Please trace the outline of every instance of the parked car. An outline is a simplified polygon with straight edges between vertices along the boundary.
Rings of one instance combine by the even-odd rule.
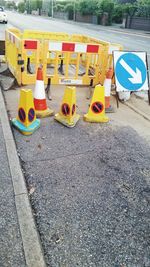
[[[6,12],[5,12],[3,7],[0,7],[0,22],[7,24],[8,20]]]

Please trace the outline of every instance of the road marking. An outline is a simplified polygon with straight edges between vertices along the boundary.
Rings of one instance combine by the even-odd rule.
[[[108,29],[104,31],[108,31],[118,33],[116,32],[128,35],[141,37],[150,39],[150,36],[145,35],[141,34],[132,33],[121,31]]]

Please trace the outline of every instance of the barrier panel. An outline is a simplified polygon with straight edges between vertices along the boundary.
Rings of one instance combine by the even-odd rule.
[[[22,66],[22,71],[21,76],[22,84],[34,84],[35,82],[37,70],[39,66],[40,60],[40,42],[37,40],[32,39],[28,39],[24,40],[23,38],[22,43],[22,58],[24,63]]]
[[[95,85],[99,83],[103,84],[107,70],[112,64],[112,51],[117,50],[122,50],[121,46],[117,44],[113,44],[83,35],[71,35],[64,33],[41,32],[39,31],[26,30],[22,32],[17,29],[6,29],[6,60],[8,63],[8,67],[17,80],[18,84],[21,85],[34,84],[36,80],[36,74],[39,66],[42,65],[43,69],[44,83],[47,84],[84,85]]]
[[[9,69],[16,79],[19,85],[22,81],[21,78],[21,62],[22,64],[21,57],[21,39],[17,36],[16,32],[12,32],[6,31],[5,46],[5,52],[6,60],[8,64]]]
[[[61,42],[45,41],[44,46],[43,63],[44,61],[43,67],[44,72],[47,78],[51,78],[52,84],[56,84],[89,85],[92,80],[94,85],[99,82],[100,65],[102,69],[106,68],[105,63],[107,60],[108,46],[103,46],[99,44],[89,44],[73,42]],[[45,57],[48,59],[44,62]]]

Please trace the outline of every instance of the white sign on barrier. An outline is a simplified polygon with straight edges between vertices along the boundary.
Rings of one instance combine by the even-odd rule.
[[[64,78],[60,79],[59,80],[59,84],[70,85],[70,84],[73,85],[82,85],[82,80],[71,79],[67,79]]]

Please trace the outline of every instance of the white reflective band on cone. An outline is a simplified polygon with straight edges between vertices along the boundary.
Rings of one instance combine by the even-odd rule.
[[[41,80],[37,80],[36,83],[34,93],[34,98],[37,99],[45,99],[46,97],[45,98],[45,93],[44,82]]]
[[[104,83],[105,91],[105,95],[106,97],[110,96],[111,86],[111,79],[105,79]]]

